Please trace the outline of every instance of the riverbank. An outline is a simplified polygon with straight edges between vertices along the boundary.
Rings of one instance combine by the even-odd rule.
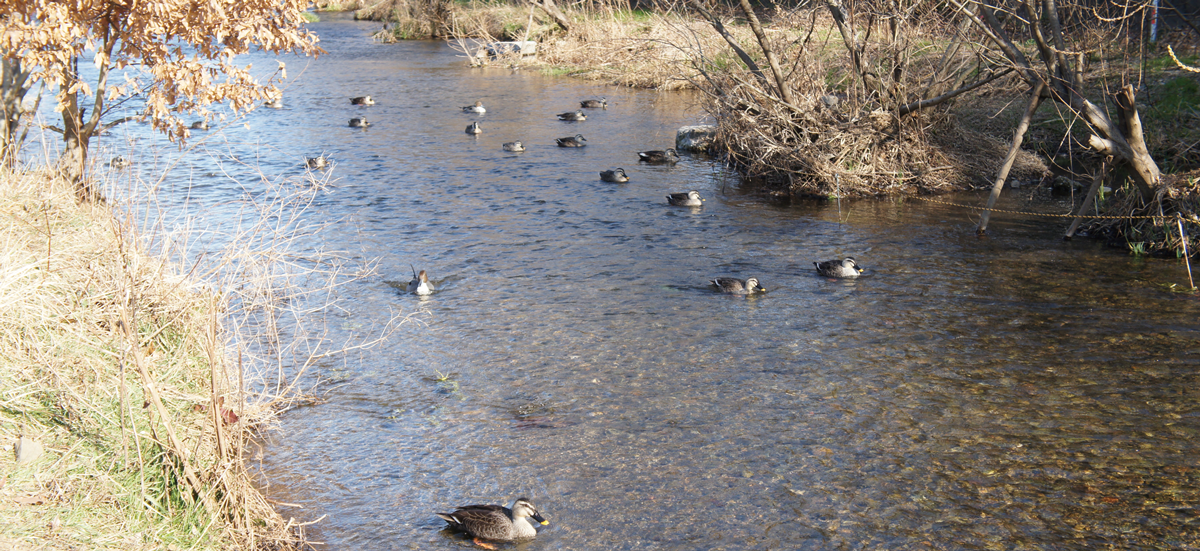
[[[112,204],[76,204],[74,187],[40,170],[16,172],[0,171],[0,376],[0,440],[11,453],[0,455],[0,547],[7,549],[298,549],[303,539],[252,483],[243,452],[257,430],[272,421],[277,403],[247,399],[239,361],[229,360],[223,324],[228,298],[209,289],[184,268],[147,251],[135,216]]]

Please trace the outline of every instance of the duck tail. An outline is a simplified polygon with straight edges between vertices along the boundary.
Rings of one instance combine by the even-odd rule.
[[[410,263],[410,269],[412,270],[414,279],[418,278],[417,277],[417,274],[414,266]]]
[[[453,515],[445,513],[434,513],[435,515],[453,525],[462,525],[462,522]]]

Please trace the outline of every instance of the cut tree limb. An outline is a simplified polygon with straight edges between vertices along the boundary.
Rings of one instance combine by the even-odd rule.
[[[1042,94],[1045,84],[1038,82],[1032,89],[1028,106],[1016,130],[1008,153],[1003,163],[999,169],[988,200],[986,208],[983,212],[977,234],[981,235],[985,234],[991,211],[1001,191],[1017,155],[1026,132],[1033,116],[1042,101]]]
[[[565,31],[570,30],[570,22],[563,13],[556,5],[553,0],[528,0],[531,4],[540,8],[556,22]]]

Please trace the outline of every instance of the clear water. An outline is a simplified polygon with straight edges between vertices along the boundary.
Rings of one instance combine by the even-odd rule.
[[[676,167],[637,165],[635,151],[671,147],[676,128],[702,120],[693,94],[630,90],[506,69],[469,69],[442,43],[371,44],[372,24],[335,18],[313,25],[329,53],[302,68],[292,59],[284,110],[262,109],[179,159],[189,178],[164,183],[166,192],[219,206],[253,184],[225,174],[220,159],[232,154],[268,173],[301,173],[302,158],[324,152],[334,160],[333,184],[308,215],[329,225],[313,244],[379,260],[381,276],[341,289],[345,336],[386,323],[396,311],[419,314],[381,347],[312,371],[327,401],[288,412],[263,449],[262,477],[276,499],[305,506],[283,511],[305,521],[328,515],[309,532],[329,549],[456,549],[470,546],[431,514],[461,505],[531,498],[552,523],[522,549],[856,549],[1199,548],[1200,301],[1164,287],[1188,281],[1182,263],[1134,258],[1089,242],[1062,242],[1061,223],[1002,215],[992,220],[992,238],[977,240],[971,211],[911,200],[779,205],[739,191],[736,181],[710,160],[687,155]],[[770,292],[757,298],[717,294],[705,282],[716,276],[758,277]],[[847,255],[869,268],[857,282],[816,277],[811,263]],[[411,265],[428,271],[439,292],[425,299],[401,293]],[[553,115],[604,95],[611,106],[580,123],[558,122]],[[667,207],[666,193],[697,189],[708,201],[699,209]],[[628,185],[601,183],[596,172],[621,166],[631,174]],[[558,149],[554,137],[586,135],[586,149]],[[364,131],[346,127],[349,118],[364,115],[376,124]],[[350,106],[349,96],[374,95],[375,107]],[[480,117],[460,112],[478,99],[490,110]],[[501,142],[524,141],[525,153],[504,153]],[[463,132],[476,119],[485,131],[476,138]]]

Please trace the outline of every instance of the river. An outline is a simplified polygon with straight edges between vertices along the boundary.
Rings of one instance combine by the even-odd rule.
[[[472,503],[506,503],[528,496],[551,522],[535,540],[514,547],[528,550],[1195,548],[1200,545],[1200,330],[1200,301],[1167,288],[1188,282],[1181,262],[1133,257],[1086,240],[1061,241],[1062,223],[1042,218],[997,214],[988,239],[975,238],[973,211],[911,199],[778,203],[745,191],[716,162],[687,154],[676,166],[639,165],[635,151],[671,147],[677,127],[704,119],[694,94],[632,90],[507,68],[471,69],[443,42],[374,43],[368,37],[379,25],[326,15],[312,27],[329,53],[313,61],[291,59],[283,110],[261,109],[178,157],[187,176],[164,183],[161,195],[221,206],[256,184],[221,167],[223,157],[237,157],[266,174],[301,175],[304,156],[329,155],[331,183],[304,215],[321,229],[311,244],[378,263],[378,275],[340,287],[330,341],[368,334],[400,315],[414,315],[380,346],[310,368],[304,384],[322,400],[287,412],[262,448],[260,476],[275,500],[304,506],[281,510],[303,522],[325,516],[308,533],[330,550],[466,549],[470,542],[447,533],[433,513]],[[868,270],[858,281],[818,278],[811,262],[853,256]],[[757,277],[769,292],[749,297],[718,294],[706,282],[717,276]],[[604,96],[610,104],[579,123],[555,120],[583,99]],[[106,144],[136,143],[143,158],[161,141],[132,125]],[[438,292],[428,298],[406,295],[411,266],[427,270]],[[695,189],[707,200],[702,208],[669,207],[664,195]],[[600,183],[597,172],[619,166],[630,172],[628,184]],[[558,148],[554,138],[586,135],[585,149]],[[369,93],[377,105],[352,107],[347,98]],[[489,112],[470,116],[459,108],[480,100]],[[1019,193],[1001,199],[1008,208],[1029,208]],[[346,126],[357,115],[374,122],[366,131]],[[503,152],[502,142],[524,141],[524,153]],[[463,131],[474,120],[484,129],[477,137]],[[969,193],[952,199],[979,204]]]

